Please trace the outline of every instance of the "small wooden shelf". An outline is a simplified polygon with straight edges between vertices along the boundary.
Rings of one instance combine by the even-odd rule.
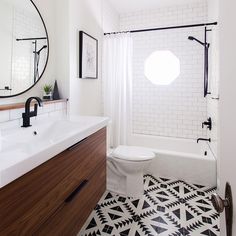
[[[0,111],[12,110],[16,109],[20,109],[25,107],[25,103],[14,103],[12,104],[0,105]],[[49,100],[43,101],[44,104],[48,104],[57,103],[66,102],[69,100],[67,99],[61,99],[59,100]],[[32,105],[34,104],[32,101]]]

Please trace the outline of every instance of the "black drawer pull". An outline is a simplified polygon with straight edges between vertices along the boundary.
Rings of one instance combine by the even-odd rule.
[[[77,188],[66,198],[64,202],[67,203],[71,202],[75,197],[76,195],[80,193],[83,188],[87,185],[88,181],[89,180],[85,180],[77,187],[79,188]]]
[[[81,143],[87,139],[88,138],[85,138],[83,139],[77,143],[68,148],[67,150],[70,151],[78,147]]]

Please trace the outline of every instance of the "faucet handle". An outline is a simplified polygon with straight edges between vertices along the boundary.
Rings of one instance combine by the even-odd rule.
[[[208,121],[203,122],[202,124],[202,128],[204,128],[204,126],[208,126],[206,127],[210,130],[212,130],[212,120],[210,116],[207,120]]]

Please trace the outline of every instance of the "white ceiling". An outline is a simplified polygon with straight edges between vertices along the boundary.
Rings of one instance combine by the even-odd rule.
[[[114,7],[118,12],[122,14],[123,13],[138,11],[142,10],[153,9],[164,6],[168,6],[173,5],[173,6],[178,5],[195,2],[201,1],[205,1],[203,0],[109,0]]]

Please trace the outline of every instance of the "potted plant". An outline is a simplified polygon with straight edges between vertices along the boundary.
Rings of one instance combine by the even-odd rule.
[[[44,92],[43,99],[46,100],[51,100],[52,98],[52,94],[53,86],[48,84],[45,84],[43,88]]]

